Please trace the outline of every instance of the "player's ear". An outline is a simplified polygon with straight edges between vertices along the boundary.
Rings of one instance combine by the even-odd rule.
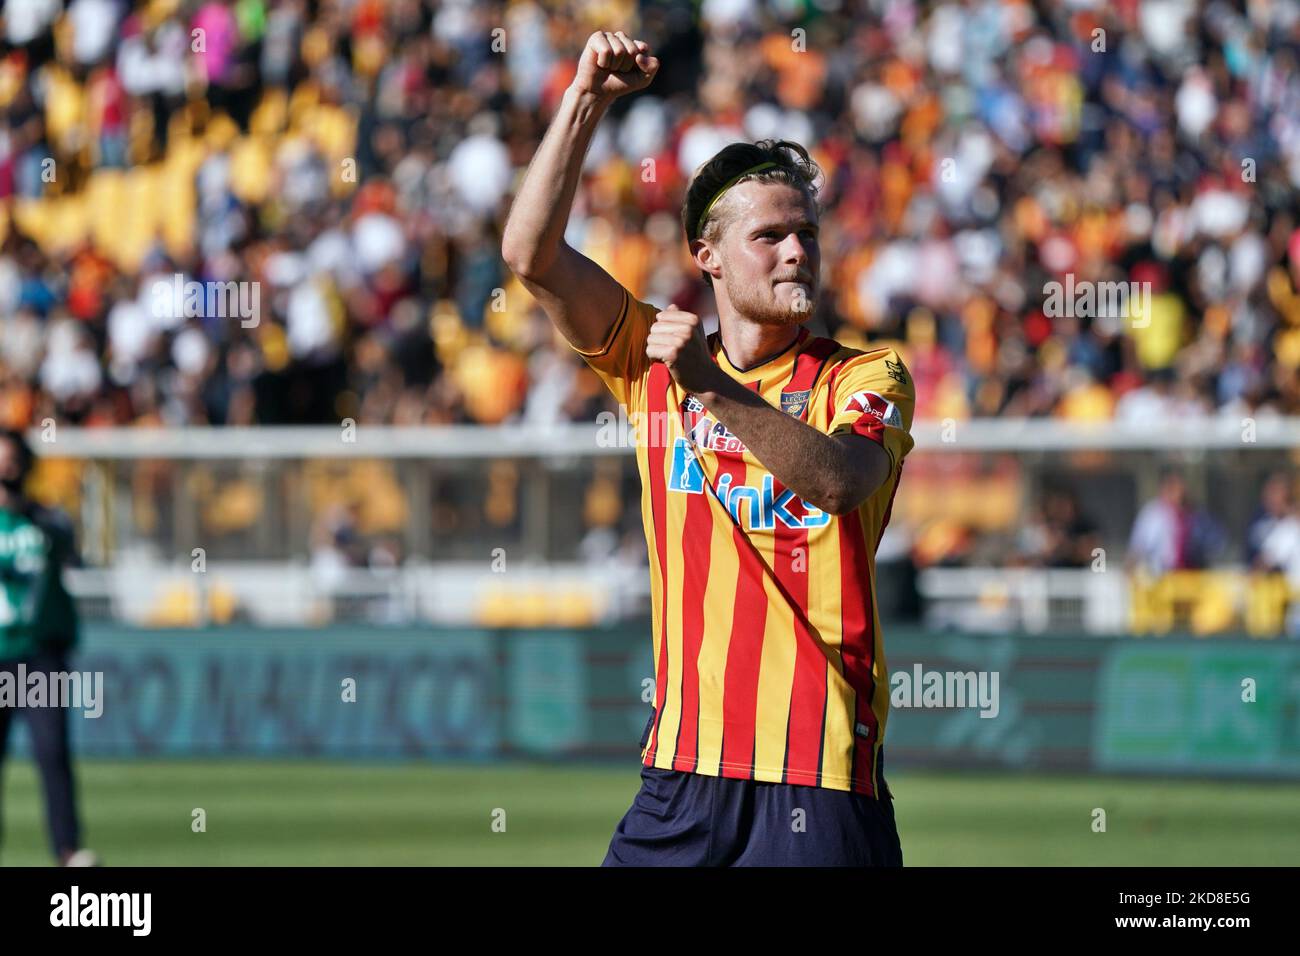
[[[689,248],[696,266],[702,271],[712,276],[715,281],[720,279],[720,262],[716,251],[712,245],[705,240],[697,238],[691,241]]]

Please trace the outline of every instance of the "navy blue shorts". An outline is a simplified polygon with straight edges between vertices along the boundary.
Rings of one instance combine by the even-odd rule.
[[[641,766],[641,788],[614,833],[603,866],[902,866],[902,856],[891,797],[882,777],[882,798],[817,787],[726,778]]]

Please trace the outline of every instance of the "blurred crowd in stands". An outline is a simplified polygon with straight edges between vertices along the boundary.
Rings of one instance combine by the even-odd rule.
[[[823,170],[823,274],[814,327],[854,346],[885,339],[900,346],[917,382],[919,419],[1038,416],[1145,423],[1300,414],[1300,5],[1288,0],[1013,0],[778,2],[774,0],[517,0],[206,0],[5,0],[0,27],[0,424],[142,425],[516,423],[590,421],[613,402],[500,261],[500,231],[513,193],[592,29],[622,29],[649,42],[665,65],[649,91],[614,105],[591,146],[566,238],[645,300],[710,314],[713,301],[687,258],[677,210],[690,172],[728,142],[774,137],[804,142]],[[1129,549],[1135,562],[1171,568],[1208,560],[1219,540],[1170,477],[1136,522]],[[1085,566],[1098,534],[1068,493],[1050,493],[1016,546],[1026,564]],[[1296,507],[1284,477],[1266,490],[1246,560],[1300,567]],[[1139,283],[1152,294],[1143,314],[1054,314],[1048,290],[1068,277],[1077,283]],[[176,276],[195,283],[257,283],[259,311],[252,324],[208,304],[195,315],[165,294]],[[347,551],[331,527],[318,545],[336,564]]]
[[[592,147],[567,238],[644,298],[709,312],[708,293],[687,261],[676,213],[685,179],[724,143],[774,135],[807,143],[825,172],[824,281],[816,324],[850,343],[883,338],[901,341],[917,382],[919,417],[1038,416],[1145,421],[1300,412],[1300,9],[1292,2],[1088,2],[849,0],[834,4],[717,0],[692,2],[415,2],[5,0],[0,58],[0,418],[14,425],[47,417],[83,424],[164,423],[477,422],[589,420],[607,399],[501,264],[498,235],[513,189],[593,27],[622,27],[651,43],[666,65],[649,93],[616,105]],[[257,281],[263,293],[257,326],[158,306],[155,284],[179,274],[195,282]],[[1150,282],[1150,315],[1047,316],[1044,289],[1070,273],[1076,282]]]

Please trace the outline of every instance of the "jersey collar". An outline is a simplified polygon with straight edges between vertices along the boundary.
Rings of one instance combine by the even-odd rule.
[[[793,370],[794,363],[801,348],[811,335],[808,329],[801,326],[794,340],[781,352],[747,369],[738,369],[728,358],[722,344],[720,332],[714,332],[709,338],[710,350],[718,366],[731,377],[744,384],[750,384],[756,381],[788,378]]]

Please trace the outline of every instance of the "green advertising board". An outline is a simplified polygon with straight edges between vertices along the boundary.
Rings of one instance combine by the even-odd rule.
[[[1095,759],[1100,768],[1181,771],[1229,771],[1243,773],[1300,774],[1300,648],[1286,645],[1252,646],[1239,644],[1156,645],[1143,642],[1115,648],[1106,660],[1095,728]]]
[[[103,675],[103,712],[99,718],[71,717],[78,753],[103,756],[255,756],[479,760],[518,757],[553,759],[619,759],[633,764],[655,693],[648,620],[605,628],[536,630],[348,627],[304,629],[236,627],[187,630],[90,626],[71,667]],[[891,708],[885,739],[887,766],[1300,776],[1300,646],[1277,641],[1112,638],[959,633],[890,626],[884,640],[891,679]],[[927,704],[920,695],[894,694],[894,681],[911,674],[969,675],[997,693],[993,701]],[[27,750],[26,732],[20,721],[14,749]]]
[[[589,731],[586,664],[580,635],[571,633],[543,633],[507,642],[507,742],[510,747],[536,754],[555,754],[580,750],[589,740]]]

